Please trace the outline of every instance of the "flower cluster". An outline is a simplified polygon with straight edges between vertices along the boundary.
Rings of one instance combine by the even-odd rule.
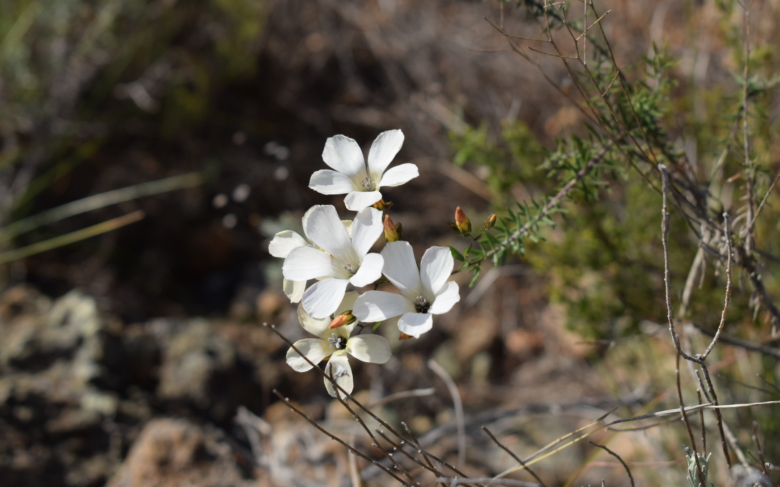
[[[287,352],[287,362],[295,371],[304,372],[326,359],[325,374],[350,394],[353,388],[353,377],[348,355],[368,363],[386,363],[391,355],[389,343],[383,336],[363,332],[365,324],[381,322],[398,317],[398,327],[402,337],[418,337],[432,328],[432,316],[448,312],[460,300],[458,284],[447,280],[453,271],[454,260],[448,247],[431,247],[424,254],[418,268],[411,245],[401,239],[402,227],[383,214],[391,205],[383,200],[380,187],[401,185],[420,175],[416,165],[408,163],[387,169],[402,146],[404,135],[399,129],[381,133],[370,148],[367,165],[357,142],[340,134],[327,140],[322,159],[333,170],[319,170],[312,175],[309,187],[323,194],[346,194],[345,207],[357,213],[352,220],[341,220],[334,205],[317,205],[308,210],[302,218],[303,236],[290,230],[277,233],[269,245],[270,254],[283,260],[284,290],[291,302],[298,303],[298,318],[304,329],[316,337],[300,340]],[[375,290],[385,279],[397,288],[401,294]],[[380,254],[369,252],[383,233],[387,242]],[[376,283],[375,289],[360,294],[347,288],[363,288]],[[331,381],[325,379],[327,391],[334,397],[337,393]],[[307,287],[309,280],[317,281]]]

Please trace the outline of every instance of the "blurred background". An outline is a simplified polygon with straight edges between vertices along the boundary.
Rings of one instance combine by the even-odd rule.
[[[294,485],[348,485],[345,453],[276,402],[274,387],[344,435],[349,432],[317,373],[296,374],[283,363],[287,347],[260,323],[276,323],[291,340],[305,337],[281,288],[281,262],[267,254],[268,241],[277,231],[300,228],[300,217],[312,204],[333,204],[345,214],[342,197],[323,196],[308,189],[310,173],[324,167],[321,155],[327,137],[343,133],[367,148],[379,132],[400,127],[407,138],[395,163],[415,162],[421,176],[384,196],[395,204],[391,213],[420,256],[429,245],[466,245],[447,225],[458,205],[477,223],[511,200],[528,200],[552,187],[535,168],[558,137],[585,133],[580,114],[548,83],[538,69],[511,52],[502,36],[483,19],[503,16],[514,34],[536,38],[539,25],[508,5],[471,1],[135,0],[0,0],[0,482],[3,486]],[[443,382],[425,366],[432,356],[457,380],[469,418],[472,471],[487,475],[511,466],[513,461],[486,441],[478,426],[499,423],[515,451],[528,453],[617,406],[636,404],[657,392],[650,377],[621,376],[622,364],[651,359],[656,346],[668,353],[662,337],[628,357],[608,357],[613,338],[639,333],[653,339],[664,319],[656,238],[629,263],[619,260],[624,241],[607,256],[593,257],[601,247],[576,233],[571,241],[555,230],[545,251],[486,274],[475,288],[467,288],[469,276],[460,276],[462,302],[421,339],[399,343],[389,330],[398,354],[386,366],[356,365],[356,388],[368,404],[397,391],[433,387],[433,394],[381,407],[387,419],[406,422],[444,457],[455,453],[452,401]],[[738,89],[729,71],[738,68],[725,34],[741,24],[710,1],[601,2],[612,11],[603,24],[619,61],[630,67],[650,51],[653,42],[670,44],[681,116],[704,127],[718,107],[707,94]],[[680,452],[651,436],[641,448],[623,436],[612,444],[659,461],[636,474],[661,483],[681,479],[686,466]],[[554,485],[571,477],[594,449],[579,445],[542,469]],[[780,3],[767,1],[756,7],[754,36],[768,43],[775,41]],[[623,477],[621,467],[607,456],[578,471],[578,485]],[[565,87],[571,84],[559,59],[539,58],[548,77]],[[658,224],[656,198],[647,203],[647,220],[617,219],[636,228]],[[693,155],[706,136],[678,129],[682,146]],[[585,228],[612,207],[608,200],[603,208],[576,214]],[[778,107],[776,96],[767,105],[771,127]],[[631,193],[618,188],[610,198],[625,202]],[[768,63],[776,67],[778,54],[768,51]],[[656,465],[673,465],[668,475]],[[625,292],[627,282],[642,289]]]

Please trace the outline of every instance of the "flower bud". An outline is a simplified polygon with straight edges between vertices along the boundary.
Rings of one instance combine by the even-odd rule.
[[[389,215],[385,215],[383,224],[384,228],[384,235],[386,242],[394,242],[400,240],[401,237],[399,232],[400,228],[400,223],[397,225],[395,225]]]
[[[457,207],[455,213],[455,224],[460,232],[464,235],[470,234],[471,230],[471,225],[470,221],[466,215],[459,206]]]
[[[406,340],[412,338],[412,336],[402,332],[399,337],[399,341],[401,341]]]
[[[380,200],[372,205],[375,209],[377,209],[381,211],[385,211],[390,209],[393,205],[393,203],[389,201],[385,201],[384,199],[380,199]]]
[[[484,225],[486,231],[487,230],[488,230],[494,226],[495,226],[497,220],[497,216],[496,214],[492,214],[486,221]]]
[[[351,310],[347,310],[332,320],[331,324],[329,325],[328,329],[332,329],[354,323],[356,321],[356,317],[352,314]]]

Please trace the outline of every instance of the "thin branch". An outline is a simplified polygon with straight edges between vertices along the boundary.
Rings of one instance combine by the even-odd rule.
[[[493,442],[508,454],[527,471],[535,478],[541,487],[546,487],[542,480],[538,476],[538,475],[525,464],[525,462],[516,455],[508,448],[504,445],[491,433],[487,427],[482,426],[483,431],[490,437]]]
[[[634,479],[628,466],[620,456],[605,446],[597,444],[591,441],[590,443],[595,446],[604,450],[608,453],[616,458],[623,466],[629,478],[631,487],[635,487]]]
[[[403,485],[413,487],[414,484],[409,484],[399,477],[388,468],[377,461],[372,459],[328,431],[313,420],[306,414],[293,405],[289,400],[289,398],[284,397],[280,392],[275,389],[272,392],[283,401],[293,411],[302,417],[313,426],[320,431],[333,440],[339,443],[352,453],[375,465]]]
[[[728,213],[723,212],[724,222],[724,234],[727,245],[727,264],[726,275],[727,279],[724,302],[719,325],[711,342],[703,354],[698,355],[697,358],[702,362],[707,358],[712,351],[718,340],[724,327],[728,308],[729,308],[732,284],[732,247],[729,224],[729,218]]]

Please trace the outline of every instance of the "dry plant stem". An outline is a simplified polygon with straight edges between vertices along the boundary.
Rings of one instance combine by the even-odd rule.
[[[758,424],[755,420],[753,423],[753,439],[756,446],[757,452],[762,469],[765,475],[768,475],[767,466],[766,468],[767,463],[765,460],[762,447],[760,442],[758,430]]]
[[[21,259],[70,244],[105,233],[111,231],[138,221],[144,218],[145,214],[142,210],[138,210],[126,215],[66,234],[55,237],[54,238],[9,251],[0,253],[0,265],[13,261]]]
[[[370,458],[344,441],[323,428],[302,411],[297,408],[290,403],[289,399],[285,397],[275,389],[272,392],[294,411],[317,429],[333,440],[339,443],[352,453],[375,465],[403,485],[413,487],[414,485],[406,482],[389,469],[377,461]]]
[[[780,351],[779,349],[767,347],[740,340],[727,336],[722,336],[719,338],[719,342],[742,348],[747,350],[754,351],[769,356],[780,359]],[[711,330],[706,329],[695,323],[689,323],[698,329],[703,334],[713,337],[715,333]]]
[[[604,450],[608,453],[616,458],[623,466],[628,476],[630,481],[631,487],[635,486],[634,480],[630,470],[628,466],[622,458],[614,452],[605,446],[597,444],[591,441],[590,443],[595,446]]]
[[[491,433],[487,427],[482,426],[482,430],[490,437],[493,442],[508,454],[527,471],[531,475],[534,477],[541,487],[546,487],[544,483],[535,472],[528,467],[523,460],[516,455],[508,448],[504,445]]]
[[[716,408],[715,411],[719,433],[721,437],[721,444],[723,453],[729,468],[731,468],[732,464],[725,439],[724,426],[720,410]],[[699,364],[704,374],[705,379],[710,397],[714,406],[719,406],[718,399],[713,386],[708,369],[702,360]]]
[[[697,356],[698,361],[702,364],[712,351],[718,340],[724,327],[728,308],[729,308],[732,285],[732,244],[730,235],[729,218],[728,213],[724,212],[723,216],[724,220],[724,234],[727,245],[727,266],[726,273],[727,281],[725,293],[724,304],[719,325],[711,342],[703,354]]]
[[[525,224],[500,243],[501,244],[485,254],[486,259],[493,255],[501,248],[506,248],[512,243],[516,241],[531,229],[535,223],[546,216],[550,211],[554,209],[567,194],[573,190],[576,186],[593,168],[604,156],[609,148],[605,146],[595,155],[591,158],[585,166],[578,172],[576,176],[567,183],[544,207],[533,219]]]
[[[194,187],[203,183],[203,176],[199,173],[191,173],[149,182],[114,190],[91,196],[68,203],[12,223],[0,230],[0,242],[8,241],[14,237],[44,225],[52,223],[77,215],[112,205],[137,199],[143,197],[159,194],[179,189]]]
[[[407,478],[410,482],[412,484],[416,483],[415,479],[411,477],[408,471],[399,464],[396,461],[391,454],[381,447],[378,441],[371,431],[359,415],[358,416],[338,392],[336,395],[337,399],[347,410],[366,432],[370,438],[374,446],[380,450],[393,465],[395,469],[400,470]],[[337,382],[331,375],[330,379],[334,385]]]
[[[389,438],[381,431],[377,430],[377,434],[378,434],[388,443],[393,446],[394,451],[398,451],[414,462],[421,467],[427,470],[440,477],[444,476],[444,474],[434,467],[428,459],[424,457],[427,463],[424,463],[417,458],[406,451],[403,446],[404,440],[400,443],[395,443]],[[446,487],[443,483],[441,487]]]
[[[704,411],[703,409],[699,411],[699,416],[701,431],[702,450],[706,455],[707,450],[706,435],[706,429],[704,419]],[[702,399],[701,389],[697,387],[697,397],[700,404],[703,402]]]
[[[466,447],[465,428],[463,406],[459,391],[455,383],[445,369],[431,358],[428,362],[428,367],[444,381],[453,401],[455,412],[455,417],[457,428],[458,458],[458,467],[463,468],[465,461]]]
[[[722,405],[715,405],[709,403],[686,407],[684,411],[689,412],[697,411],[701,409],[736,409],[753,407],[757,406],[772,405],[780,404],[780,400],[776,401],[768,401],[752,403],[746,403]],[[680,408],[675,408],[673,409],[665,410],[629,418],[616,420],[606,424],[606,427],[610,427],[617,424],[655,418],[680,414]]]
[[[726,424],[724,426],[725,434],[728,441],[735,453],[740,464],[746,467],[750,466],[749,465],[746,458],[740,448],[736,438]]]
[[[699,456],[696,445],[694,436],[685,409],[683,397],[681,389],[680,370],[680,354],[678,353],[675,357],[675,365],[676,387],[682,420],[686,427],[691,444],[698,473],[700,479],[704,479],[703,471],[699,460]]]
[[[662,174],[662,239],[664,259],[664,271],[665,297],[669,327],[675,349],[677,353],[675,357],[675,371],[676,385],[682,418],[687,430],[690,439],[698,474],[700,479],[704,479],[703,471],[699,460],[698,453],[695,441],[685,409],[680,380],[680,357],[686,355],[681,349],[678,336],[674,326],[673,313],[670,294],[669,259],[668,245],[669,223],[668,202],[669,182],[668,173],[665,166],[661,165],[659,168]],[[689,358],[693,361],[693,357]]]
[[[401,424],[410,436],[418,449],[418,453],[421,453],[425,458],[429,457],[444,466],[451,470],[456,474],[464,478],[467,476],[459,470],[445,461],[430,453],[423,449],[422,448],[417,438],[412,431],[404,421]]]

